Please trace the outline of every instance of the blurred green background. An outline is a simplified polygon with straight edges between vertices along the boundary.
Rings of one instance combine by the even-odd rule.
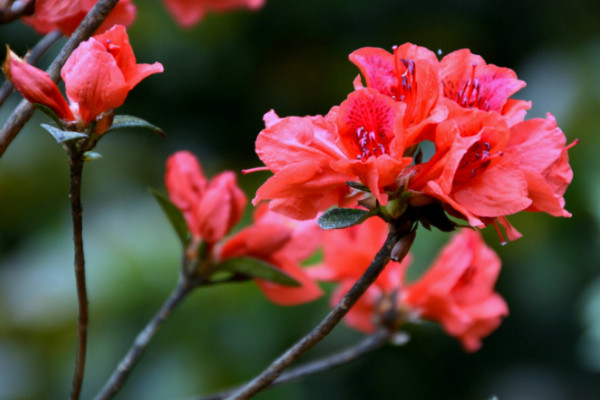
[[[476,354],[467,354],[435,324],[411,329],[412,339],[405,347],[386,347],[346,366],[262,393],[257,399],[406,399],[543,400],[600,398],[600,274],[599,263],[600,183],[598,165],[600,150],[600,3],[592,0],[556,1],[491,0],[445,1],[269,0],[261,11],[210,15],[193,30],[180,30],[158,1],[138,0],[138,19],[128,32],[139,62],[162,62],[166,72],[150,77],[136,87],[118,113],[136,115],[157,124],[167,132],[166,140],[145,132],[127,131],[104,138],[97,148],[104,158],[87,165],[84,172],[84,229],[91,317],[87,371],[82,398],[90,398],[100,389],[136,335],[162,303],[176,283],[180,252],[178,241],[146,188],[163,189],[164,160],[175,150],[189,149],[199,156],[209,177],[224,169],[238,170],[260,165],[252,147],[265,113],[273,107],[281,116],[323,114],[347,97],[358,71],[347,59],[349,53],[366,45],[386,48],[409,41],[445,53],[467,47],[491,63],[512,68],[529,85],[514,97],[534,101],[528,118],[554,113],[569,142],[578,137],[582,142],[570,151],[575,178],[565,197],[572,219],[558,219],[539,214],[523,214],[510,219],[525,237],[502,247],[492,229],[485,230],[486,240],[498,251],[505,264],[497,288],[509,304],[511,314]],[[0,161],[0,399],[67,398],[75,356],[76,299],[72,263],[67,161],[63,151],[38,124],[49,120],[40,114],[30,121]],[[117,399],[187,399],[223,389],[251,378],[325,315],[329,299],[293,308],[279,307],[267,302],[253,283],[198,290],[178,309],[157,336]],[[22,54],[40,39],[29,27],[17,22],[0,27],[0,40]],[[415,246],[416,269],[427,264],[448,235],[421,230]],[[341,325],[304,360],[353,344],[363,337]],[[249,198],[267,176],[266,172],[238,177]],[[0,110],[1,124],[21,97],[15,93]],[[57,44],[41,62],[46,67],[61,46]]]

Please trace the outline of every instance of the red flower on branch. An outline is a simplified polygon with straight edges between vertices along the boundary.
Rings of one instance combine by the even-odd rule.
[[[413,175],[409,183],[409,189],[440,200],[452,214],[467,219],[472,226],[481,228],[495,220],[506,228],[508,239],[513,240],[521,236],[510,224],[505,217],[521,211],[543,211],[555,216],[569,217],[571,214],[564,210],[565,201],[563,195],[572,178],[572,171],[568,163],[566,139],[551,115],[544,119],[536,119],[520,122],[509,128],[505,118],[498,113],[483,112],[479,110],[457,110],[453,118],[442,123],[437,127],[435,139],[436,152],[428,162],[413,167],[411,171]]]
[[[23,21],[34,28],[39,34],[45,34],[58,29],[66,36],[70,36],[79,25],[98,0],[36,0],[34,14],[28,17],[23,17]],[[101,33],[109,29],[114,25],[118,24],[128,26],[132,24],[136,16],[136,8],[130,0],[120,0],[97,30],[96,34]]]
[[[472,226],[482,228],[490,224],[503,225],[510,240],[520,236],[505,217],[521,211],[543,211],[555,216],[571,216],[564,208],[564,193],[572,178],[564,136],[552,117],[523,121],[531,102],[508,98],[525,85],[512,70],[485,63],[481,57],[464,50],[450,53],[439,62],[435,54],[424,48],[408,43],[394,49],[393,54],[378,48],[362,48],[350,54],[350,60],[358,66],[366,84],[364,88],[359,75],[354,82],[355,90],[338,106],[334,106],[326,116],[289,117],[281,119],[273,113],[265,115],[266,128],[257,137],[256,152],[266,166],[255,170],[270,170],[275,174],[260,187],[253,201],[271,200],[270,209],[298,219],[307,219],[332,206],[354,206],[360,197],[369,208],[386,206],[391,197],[399,207],[382,210],[382,214],[394,219],[407,208],[437,203],[454,216],[466,219]],[[425,224],[438,223],[441,217],[432,215],[440,208],[436,205],[426,210],[414,210],[416,218]],[[424,160],[421,145],[426,140],[435,144],[435,152],[429,160]],[[453,224],[447,221],[446,229]]]
[[[440,62],[442,84],[444,97],[449,100],[453,105],[464,108],[474,108],[486,111],[498,113],[504,117],[510,127],[523,120],[527,111],[531,106],[531,102],[513,99],[509,99],[514,93],[526,86],[525,82],[517,79],[515,72],[508,68],[498,67],[492,64],[486,64],[483,58],[473,54],[467,49],[461,49],[446,55]]]
[[[223,261],[233,258],[247,256],[262,260],[272,265],[287,274],[300,283],[300,287],[286,286],[259,279],[255,280],[261,290],[270,301],[280,305],[296,305],[312,301],[321,296],[322,292],[318,285],[314,282],[299,264],[313,254],[320,243],[320,229],[314,220],[298,222],[268,210],[268,206],[264,205],[258,207],[255,212],[253,224],[227,239],[217,251],[217,258]]]
[[[123,104],[129,92],[143,79],[152,74],[162,72],[163,68],[160,63],[148,64],[137,64],[125,28],[120,25],[116,25],[108,31],[95,36],[80,44],[68,59],[61,71],[69,104],[64,99],[57,86],[46,73],[28,64],[9,51],[3,66],[5,74],[19,92],[30,102],[45,105],[54,111],[58,117],[66,123],[75,124],[79,127],[84,127],[105,113]]]
[[[502,318],[508,314],[506,303],[493,289],[502,264],[493,250],[486,246],[478,232],[463,228],[443,249],[428,271],[416,282],[409,284],[405,283],[405,274],[411,262],[410,254],[401,262],[390,262],[375,282],[350,310],[344,320],[350,327],[366,333],[373,333],[379,325],[384,324],[389,327],[400,327],[404,324],[423,318],[441,323],[447,333],[458,338],[467,351],[476,351],[481,345],[481,340],[498,327]],[[387,232],[386,224],[381,220],[372,218],[359,225],[343,230],[324,231],[324,263],[308,269],[308,273],[315,279],[339,284],[333,293],[331,302],[334,306],[352,286],[370,264],[377,250],[385,240]]]
[[[464,228],[460,233],[454,236],[450,243],[446,245],[429,270],[415,283],[407,287],[404,301],[425,318],[440,322],[448,334],[457,337],[467,351],[477,351],[481,346],[481,339],[491,333],[500,325],[502,318],[508,315],[508,308],[505,301],[493,290],[501,268],[501,261],[492,249],[486,245],[478,232]]]
[[[367,186],[383,205],[387,202],[387,195],[384,191],[390,186],[394,189],[397,175],[412,161],[410,157],[403,157],[404,143],[402,120],[404,106],[372,89],[360,89],[353,92],[339,107],[334,107],[326,117],[291,117],[280,119],[273,113],[265,116],[267,126],[259,135],[256,142],[256,150],[259,157],[275,175],[260,187],[253,202],[255,204],[264,199],[272,199],[271,208],[297,219],[313,219],[318,212],[336,204],[351,204],[354,199],[345,182],[350,181],[360,182]]]
[[[202,240],[211,246],[223,238],[239,221],[242,216],[247,200],[245,194],[237,185],[235,174],[230,171],[223,172],[209,181],[204,175],[200,164],[194,155],[186,151],[179,151],[168,158],[165,179],[166,187],[171,201],[182,211],[192,237],[197,240]]]
[[[526,209],[533,202],[528,197],[527,180],[519,165],[519,157],[515,154],[507,151],[507,145],[510,138],[510,130],[504,120],[498,114],[482,112],[478,110],[463,110],[453,118],[442,123],[437,127],[435,139],[436,151],[430,160],[413,168],[414,175],[409,182],[409,189],[439,199],[453,211],[469,221],[472,226],[485,227],[481,219],[503,217]]]
[[[204,17],[207,12],[224,12],[233,9],[245,8],[253,10],[261,8],[264,4],[266,0],[163,0],[164,5],[173,16],[179,25],[185,28],[189,28],[200,22]]]
[[[401,46],[395,46],[393,54],[379,48],[362,48],[350,54],[350,59],[360,70],[365,79],[368,88],[372,88],[396,101],[406,104],[406,109],[403,119],[406,130],[405,135],[406,147],[410,146],[429,136],[424,132],[429,126],[445,119],[447,114],[446,108],[438,104],[438,99],[441,95],[440,80],[440,67],[436,55],[428,49],[410,43],[406,43]],[[359,76],[354,83],[355,88],[363,87]]]

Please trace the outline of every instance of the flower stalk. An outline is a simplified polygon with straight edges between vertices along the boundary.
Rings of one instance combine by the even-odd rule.
[[[71,394],[71,399],[75,400],[79,399],[83,381],[85,365],[87,346],[88,308],[87,292],[85,274],[85,259],[83,246],[82,223],[81,185],[83,165],[84,161],[81,153],[73,146],[69,148],[70,177],[70,183],[69,194],[71,206],[73,229],[74,253],[74,269],[75,273],[78,303],[77,336],[78,337],[77,348],[76,362]]]

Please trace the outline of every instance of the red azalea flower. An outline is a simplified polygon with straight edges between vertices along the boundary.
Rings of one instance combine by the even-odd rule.
[[[223,12],[232,9],[245,8],[254,10],[260,8],[264,5],[265,0],[163,0],[164,5],[173,16],[179,25],[186,28],[191,27],[199,22],[207,12]]]
[[[465,109],[455,112],[455,116],[437,127],[435,140],[436,152],[428,162],[416,166],[409,172],[413,175],[409,183],[409,189],[438,199],[443,202],[452,213],[468,220],[472,226],[481,227],[496,221],[505,227],[509,241],[522,236],[510,224],[505,217],[520,211],[542,211],[554,216],[571,216],[564,208],[565,203],[563,195],[572,179],[572,171],[568,163],[566,139],[551,115],[544,119],[536,119],[520,122],[509,128],[504,117],[497,113],[489,113],[474,109]]]
[[[256,142],[256,151],[259,157],[275,175],[259,188],[253,204],[265,199],[272,199],[271,208],[297,219],[313,219],[318,212],[336,204],[350,204],[346,196],[350,193],[345,181],[359,181],[368,187],[383,205],[387,202],[386,187],[395,185],[398,174],[412,161],[404,156],[404,138],[402,134],[403,105],[371,89],[359,89],[354,92],[338,107],[334,107],[326,117],[292,117],[280,119],[273,113],[265,116],[267,127],[259,135]]]
[[[440,122],[446,118],[447,110],[442,106],[438,105],[438,98],[441,94],[440,85],[439,63],[435,54],[426,48],[414,45],[409,42],[399,47],[395,46],[393,55],[380,48],[362,48],[350,54],[350,60],[359,67],[368,87],[372,88],[383,94],[388,96],[395,100],[406,104],[406,111],[404,117],[405,134],[407,147],[412,145],[423,139],[428,138],[428,134],[423,132],[429,125]],[[359,76],[355,81],[355,88],[362,87]]]
[[[5,74],[19,92],[30,102],[42,104],[50,108],[65,122],[77,122],[85,126],[102,114],[123,104],[128,93],[143,79],[149,75],[164,71],[161,63],[147,64],[137,64],[125,29],[122,25],[115,25],[109,31],[95,36],[80,44],[68,59],[61,71],[70,105],[68,106],[56,85],[45,72],[27,64],[10,51],[3,66]]]
[[[487,247],[478,232],[468,229],[462,229],[443,250],[431,267],[421,279],[406,288],[405,303],[418,310],[424,318],[440,322],[448,334],[457,337],[467,351],[477,351],[481,346],[481,339],[496,329],[504,316],[508,315],[508,308],[504,300],[493,290],[501,267],[500,259],[491,248]]]
[[[571,217],[570,213],[564,209],[565,203],[563,196],[572,179],[573,175],[568,156],[565,135],[557,125],[554,117],[549,113],[545,119],[537,118],[519,123],[511,128],[511,137],[507,147],[509,152],[517,152],[520,156],[519,166],[526,176],[528,187],[528,197],[532,200],[532,204],[525,211],[542,211],[554,216]]]
[[[507,151],[507,146],[510,139],[510,131],[504,119],[496,113],[489,113],[478,110],[462,110],[453,118],[438,125],[435,138],[436,152],[428,162],[415,166],[412,172],[414,175],[409,182],[409,189],[439,199],[455,213],[467,219],[472,226],[484,227],[488,219],[507,216],[523,210],[530,206],[533,201],[528,197],[527,180],[523,171],[519,166],[520,158],[516,153]]]
[[[31,26],[40,34],[45,34],[58,29],[66,36],[70,36],[79,25],[98,0],[36,0],[34,14],[28,17],[23,17],[23,21]],[[96,34],[101,33],[109,29],[116,24],[127,26],[132,24],[136,16],[136,8],[130,0],[120,0],[97,30]]]
[[[314,220],[300,222],[291,220],[279,214],[268,211],[268,207],[264,205],[257,208],[254,214],[254,224],[240,231],[227,240],[217,252],[219,260],[225,260],[237,257],[248,256],[262,260],[280,269],[300,283],[301,287],[290,287],[267,281],[256,279],[256,283],[269,300],[280,305],[294,305],[309,302],[314,300],[322,295],[322,291],[300,266],[299,263],[313,254],[320,242],[320,229]]]
[[[171,201],[182,211],[190,232],[194,238],[203,240],[210,245],[214,244],[225,236],[239,221],[242,216],[247,200],[242,190],[237,186],[235,174],[230,171],[223,172],[209,181],[205,177],[198,161],[194,155],[186,151],[179,151],[168,158],[166,166],[165,183]]]
[[[467,49],[461,49],[453,52],[444,57],[440,62],[444,98],[451,100],[454,105],[465,108],[475,108],[485,111],[496,112],[502,115],[510,126],[523,120],[527,110],[531,107],[531,102],[520,100],[508,99],[512,95],[526,85],[525,81],[518,80],[514,71],[507,68],[498,67],[492,64],[486,64],[483,58],[473,54]]]

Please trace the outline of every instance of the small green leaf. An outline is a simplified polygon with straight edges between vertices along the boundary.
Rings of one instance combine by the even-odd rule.
[[[100,153],[91,151],[87,151],[83,153],[83,159],[85,162],[92,161],[102,158],[102,156]]]
[[[325,212],[318,220],[318,224],[321,228],[326,230],[331,229],[340,229],[350,227],[360,223],[374,214],[366,210],[345,208],[334,208]]]
[[[151,188],[150,191],[163,210],[172,226],[177,234],[184,248],[187,246],[190,236],[185,219],[181,211],[163,194]]]
[[[141,129],[150,130],[159,134],[160,136],[165,137],[166,135],[162,129],[142,119],[137,117],[125,115],[116,115],[113,120],[111,127],[106,130],[105,134],[114,131],[124,129],[136,128]]]
[[[228,260],[216,266],[215,269],[229,271],[254,278],[258,278],[266,280],[288,286],[302,286],[297,281],[277,268],[269,264],[264,261],[248,257],[241,257]]]
[[[88,137],[84,133],[72,131],[65,131],[50,125],[46,124],[41,124],[41,126],[51,134],[59,144],[71,140]]]
[[[345,184],[350,187],[361,191],[370,192],[370,189],[366,186],[360,183],[352,181],[346,181]]]

